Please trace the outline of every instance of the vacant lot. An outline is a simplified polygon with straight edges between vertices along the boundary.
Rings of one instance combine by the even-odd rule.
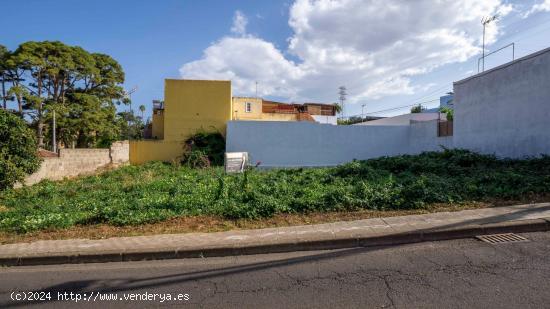
[[[265,170],[251,170],[239,175],[224,175],[222,168],[192,169],[159,163],[125,167],[99,175],[58,182],[43,181],[38,185],[0,192],[0,231],[4,233],[23,233],[48,229],[61,229],[77,226],[97,225],[120,226],[140,225],[180,217],[214,217],[226,219],[254,219],[293,214],[360,211],[431,210],[435,204],[457,204],[501,200],[519,200],[525,197],[547,196],[550,191],[550,157],[525,160],[502,160],[461,150],[447,150],[442,152],[432,152],[414,156],[405,156],[353,162],[332,168]]]

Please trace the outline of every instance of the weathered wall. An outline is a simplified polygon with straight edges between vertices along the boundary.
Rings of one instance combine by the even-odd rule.
[[[103,167],[110,165],[118,165],[127,164],[129,157],[129,145],[127,141],[113,143],[111,149],[59,149],[59,157],[48,157],[44,159],[38,171],[25,179],[24,184],[31,185],[38,182],[43,179],[60,180],[66,177],[72,177],[84,174],[92,173]]]
[[[549,48],[460,81],[454,83],[454,143],[456,147],[467,148],[481,153],[494,154],[501,157],[512,157],[537,156],[541,154],[550,154],[550,48]]]
[[[115,165],[119,165],[128,163],[129,161],[129,142],[127,141],[119,141],[113,143],[110,148],[110,155],[111,163]]]

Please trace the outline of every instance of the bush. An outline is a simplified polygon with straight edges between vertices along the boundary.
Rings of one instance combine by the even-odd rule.
[[[6,110],[0,109],[0,190],[12,187],[15,183],[24,179],[26,175],[34,172],[40,167],[40,160],[38,156],[36,140],[33,132],[21,118]]]
[[[500,160],[492,156],[478,154],[463,150],[445,150],[441,152],[427,152],[422,154],[380,158],[366,161],[355,161],[333,168],[276,169],[267,170],[251,169],[242,174],[225,174],[221,167],[198,169],[154,162],[138,166],[128,166],[99,175],[58,182],[45,181],[32,186],[3,191],[0,195],[0,231],[23,232],[52,228],[64,228],[76,225],[104,223],[115,225],[136,225],[182,216],[214,215],[229,218],[262,218],[284,213],[300,213],[365,209],[380,210],[413,209],[425,208],[434,203],[455,203],[501,199],[516,199],[534,194],[550,194],[550,157],[521,160]]]
[[[222,166],[224,163],[225,143],[225,139],[221,133],[217,132],[198,132],[185,141],[184,150],[182,157],[182,164],[192,168],[206,168],[212,166]]]

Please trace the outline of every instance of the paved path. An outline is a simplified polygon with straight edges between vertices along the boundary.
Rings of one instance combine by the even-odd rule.
[[[550,303],[550,257],[547,252],[550,247],[550,232],[520,234],[531,241],[493,245],[473,239],[466,239],[420,243],[394,246],[299,252],[212,258],[111,263],[36,266],[0,268],[0,308],[18,307],[71,308],[154,308],[159,307],[182,308],[480,308],[485,309],[548,308]],[[12,301],[10,293],[22,291],[52,292],[50,301]],[[188,294],[189,299],[176,301],[146,300],[123,300],[131,295],[147,295],[167,295]],[[62,295],[73,293],[73,301],[58,299],[58,291]],[[106,295],[116,295],[118,300],[99,300],[98,293],[104,299]],[[97,299],[83,301],[84,295]],[[76,303],[76,295],[82,298]]]
[[[481,209],[373,219],[312,225],[251,230],[241,230],[213,233],[168,234],[151,236],[123,237],[96,240],[82,239],[37,241],[29,243],[8,244],[0,246],[0,264],[9,265],[49,264],[114,261],[232,255],[342,248],[394,244],[469,237],[474,235],[513,231],[515,232],[542,231],[550,229],[550,203],[541,203]]]

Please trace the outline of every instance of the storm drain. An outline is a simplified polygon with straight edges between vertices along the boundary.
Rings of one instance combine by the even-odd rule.
[[[529,240],[519,235],[512,233],[507,233],[503,234],[499,234],[485,235],[476,236],[476,238],[482,241],[492,244],[508,243],[513,242],[524,242],[529,241]]]

